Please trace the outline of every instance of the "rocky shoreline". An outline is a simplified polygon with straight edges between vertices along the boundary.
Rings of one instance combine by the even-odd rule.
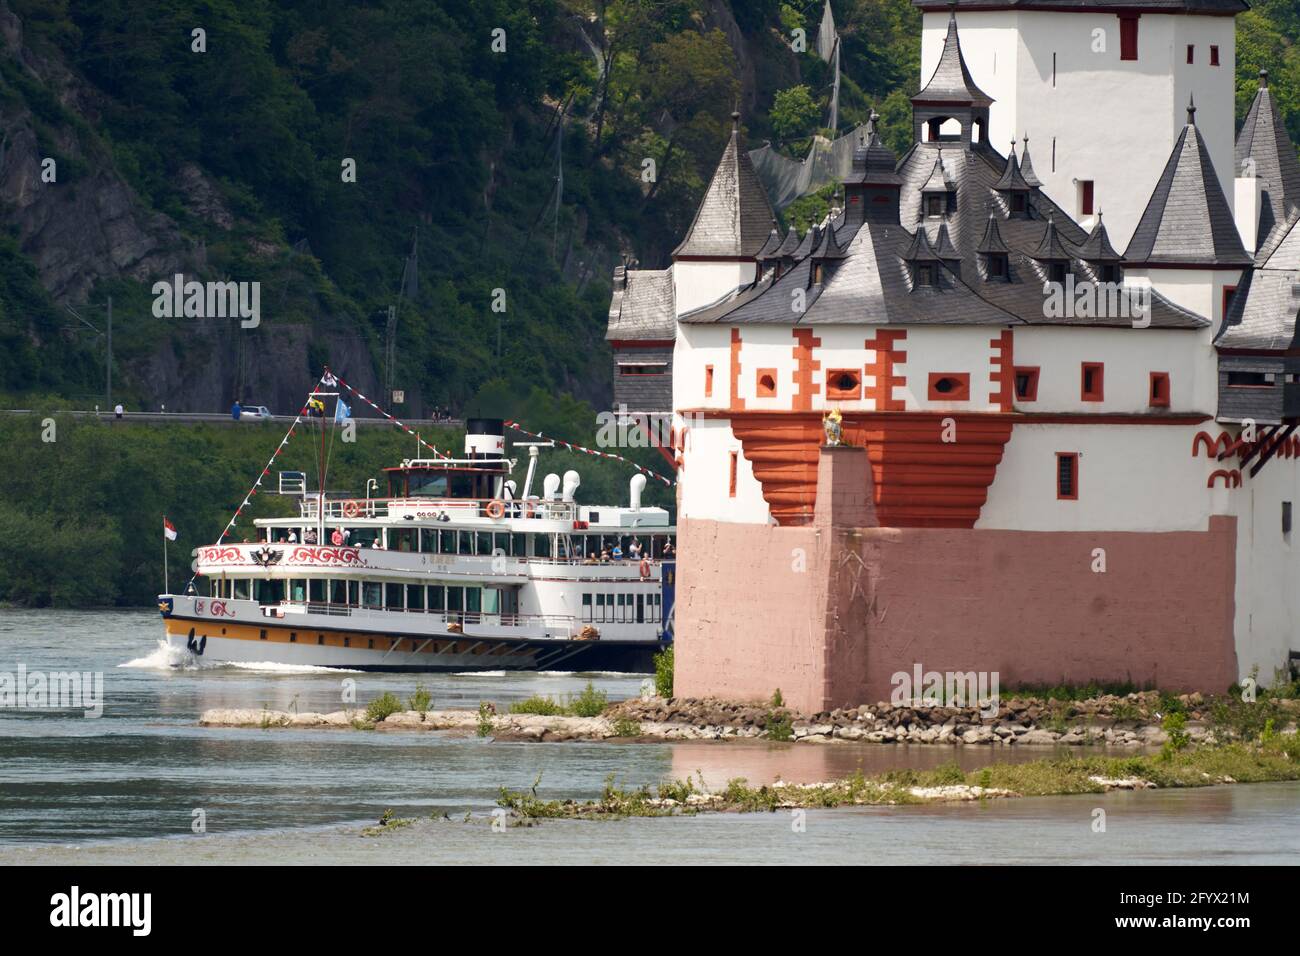
[[[1193,742],[1212,740],[1207,701],[1200,693],[1166,698],[1152,691],[1123,696],[1105,695],[1077,702],[1033,697],[1003,699],[995,716],[986,717],[975,707],[886,703],[805,715],[779,706],[708,699],[631,699],[611,705],[598,717],[582,717],[454,710],[402,711],[371,722],[362,708],[324,714],[273,710],[205,710],[198,723],[208,727],[325,728],[394,731],[444,731],[510,741],[626,740],[631,741],[763,739],[829,744],[848,742],[993,746],[1056,745],[1102,745],[1139,748],[1164,745],[1169,736],[1161,723],[1173,700],[1187,721],[1181,731]],[[1293,731],[1297,707],[1291,706],[1291,726],[1275,728],[1279,732]]]

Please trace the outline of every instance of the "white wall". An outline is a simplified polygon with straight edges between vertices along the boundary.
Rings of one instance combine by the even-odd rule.
[[[1196,96],[1196,120],[1227,198],[1232,204],[1235,45],[1233,17],[1144,13],[1139,20],[1138,60],[1120,61],[1119,19],[1113,14],[1048,11],[962,11],[957,19],[966,62],[977,85],[996,100],[990,111],[990,143],[1002,153],[1028,132],[1034,169],[1051,198],[1079,220],[1076,180],[1094,180],[1096,205],[1106,213],[1107,230],[1115,247],[1123,252],[1184,125],[1189,96]],[[924,14],[920,82],[926,83],[937,64],[947,30],[948,12]],[[1219,45],[1220,66],[1209,66],[1210,44]],[[1104,34],[1105,52],[1094,52],[1096,30]],[[1195,64],[1185,64],[1187,43],[1195,44]]]
[[[672,269],[677,313],[679,317],[714,303],[741,286],[751,284],[755,277],[756,264],[751,262],[728,260],[709,261],[697,260],[675,260]]]

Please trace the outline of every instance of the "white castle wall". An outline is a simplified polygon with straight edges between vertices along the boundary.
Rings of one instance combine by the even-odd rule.
[[[958,30],[967,65],[978,86],[996,100],[990,111],[990,142],[1002,153],[1028,133],[1033,166],[1047,194],[1088,228],[1093,220],[1081,217],[1077,181],[1093,179],[1095,207],[1105,211],[1107,228],[1115,248],[1124,251],[1186,120],[1189,97],[1196,97],[1196,120],[1229,203],[1233,202],[1235,32],[1233,17],[1143,13],[1139,21],[1138,60],[1120,60],[1119,18],[1114,14],[1049,11],[962,11],[958,16]],[[923,17],[920,83],[925,84],[937,64],[947,30],[948,12],[931,12]],[[1105,52],[1093,52],[1095,30],[1104,32]],[[1209,66],[1210,44],[1219,46],[1220,66]],[[1195,64],[1186,65],[1186,45],[1195,44]]]
[[[756,265],[753,261],[725,260],[680,260],[674,260],[673,277],[677,315],[682,316],[716,302],[739,287],[754,282]]]

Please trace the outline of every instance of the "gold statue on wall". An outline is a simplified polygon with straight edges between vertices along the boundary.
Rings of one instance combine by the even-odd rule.
[[[825,436],[825,445],[829,447],[837,447],[845,445],[842,426],[842,416],[838,408],[833,408],[823,417],[823,428]]]

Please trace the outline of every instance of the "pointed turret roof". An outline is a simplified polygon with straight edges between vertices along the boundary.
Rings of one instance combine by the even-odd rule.
[[[1263,245],[1264,238],[1278,225],[1286,222],[1293,210],[1300,207],[1300,161],[1285,128],[1277,101],[1272,97],[1268,85],[1268,70],[1260,69],[1259,87],[1235,143],[1236,176],[1243,176],[1243,165],[1253,159],[1255,176],[1263,180],[1262,187],[1268,202],[1268,212],[1260,218],[1259,245]]]
[[[1044,234],[1038,246],[1031,255],[1035,259],[1041,262],[1057,262],[1068,261],[1074,257],[1063,243],[1053,220],[1049,218]]]
[[[1241,242],[1230,207],[1221,188],[1206,146],[1194,123],[1195,107],[1193,101],[1188,108],[1188,119],[1124,254],[1129,265],[1163,265],[1217,267],[1243,267],[1252,263]]]
[[[788,230],[784,239],[772,255],[773,258],[784,258],[793,257],[799,248],[800,244],[800,238],[794,225],[791,225]]]
[[[773,211],[763,187],[746,152],[741,146],[739,127],[740,113],[732,113],[733,129],[727,146],[684,240],[674,251],[674,257],[736,258],[752,258],[765,244]]]
[[[821,230],[819,226],[813,224],[805,234],[802,241],[793,254],[793,258],[797,260],[802,260],[810,256],[820,243],[821,237]]]
[[[902,181],[896,172],[897,157],[882,140],[877,129],[879,114],[873,110],[854,150],[852,172],[843,180],[846,184],[900,185]]]
[[[761,260],[772,259],[774,255],[781,245],[782,240],[778,228],[777,222],[774,218],[772,221],[772,228],[769,233],[768,238],[760,250],[756,253],[755,258]]]
[[[994,100],[977,87],[971,76],[961,51],[955,12],[950,14],[947,34],[938,64],[924,88],[911,99],[913,103],[941,103],[973,107],[989,107]]]
[[[943,163],[941,148],[938,152],[934,166],[930,176],[921,188],[921,192],[948,192],[956,189],[954,180]]]
[[[936,236],[935,247],[936,255],[941,259],[946,261],[962,259],[961,253],[956,248],[951,239],[947,224],[942,223]]]
[[[918,227],[911,243],[905,252],[903,257],[906,261],[916,263],[937,262],[941,261],[940,257],[936,252],[931,244],[923,227]]]
[[[1040,187],[1042,184],[1034,172],[1028,146],[1028,137],[1026,132],[1023,139],[1023,151],[1019,163],[1019,170],[1022,177],[1027,184],[1032,187]]]
[[[1084,261],[1094,263],[1112,263],[1120,261],[1122,257],[1110,244],[1106,230],[1102,220],[1102,214],[1099,209],[1096,223],[1085,242],[1077,248],[1077,256]]]
[[[822,238],[817,248],[812,255],[814,259],[841,259],[845,257],[845,251],[841,246],[836,235],[837,231],[833,224],[829,224],[823,231]]]
[[[1007,192],[1018,191],[1029,192],[1033,188],[1025,179],[1020,168],[1015,149],[1015,143],[1013,139],[1002,177],[992,186],[995,190]]]
[[[977,254],[1006,254],[1010,251],[1002,237],[996,216],[990,213],[983,236],[976,249]]]

